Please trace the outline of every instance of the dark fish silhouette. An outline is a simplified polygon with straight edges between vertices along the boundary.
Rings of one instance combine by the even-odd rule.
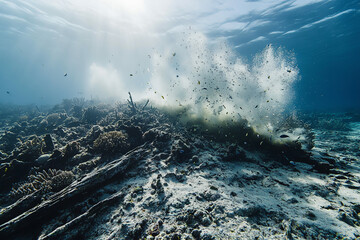
[[[285,134],[281,135],[280,134],[280,138],[288,138],[289,136]]]
[[[64,76],[65,78],[67,75],[67,73],[65,73]]]
[[[10,92],[8,91],[5,92],[8,94],[10,94]]]

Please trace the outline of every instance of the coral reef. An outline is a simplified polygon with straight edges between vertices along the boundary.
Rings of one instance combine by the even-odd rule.
[[[336,116],[336,122],[346,119],[347,125],[353,130],[325,130],[327,126],[319,125],[320,129],[311,129],[305,122],[316,121],[316,116],[306,118],[302,121],[292,116],[284,118],[280,128],[273,130],[279,139],[272,141],[266,136],[260,135],[244,121],[234,122],[225,120],[213,125],[194,118],[185,121],[183,116],[147,106],[148,102],[136,104],[131,96],[127,104],[96,104],[92,101],[67,100],[52,108],[36,107],[5,109],[6,114],[0,114],[0,239],[268,239],[355,239],[359,237],[359,198],[360,180],[357,171],[359,167],[356,122],[358,115]],[[303,138],[280,138],[297,134]],[[335,116],[320,115],[327,121]]]

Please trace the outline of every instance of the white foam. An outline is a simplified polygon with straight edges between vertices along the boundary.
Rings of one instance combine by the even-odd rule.
[[[235,120],[246,119],[255,130],[262,133],[270,133],[280,120],[285,109],[291,102],[293,94],[292,87],[293,83],[298,77],[298,71],[293,56],[280,48],[275,48],[269,45],[260,53],[254,57],[253,62],[248,64],[238,57],[229,45],[224,42],[220,43],[214,43],[210,41],[201,33],[187,32],[177,38],[177,41],[152,54],[150,70],[151,75],[146,97],[150,97],[151,101],[158,105],[172,108],[179,107],[187,107],[189,115],[209,121],[217,121],[231,118]]]

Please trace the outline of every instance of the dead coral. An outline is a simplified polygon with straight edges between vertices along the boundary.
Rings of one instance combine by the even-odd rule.
[[[74,156],[78,153],[79,153],[80,149],[81,149],[80,144],[79,142],[75,141],[69,143],[65,146],[64,153],[64,158],[67,159],[68,159]]]
[[[54,192],[58,191],[71,184],[75,178],[74,174],[70,171],[65,171],[53,169],[45,170],[29,176],[29,182],[20,185],[16,188],[13,188],[10,193],[14,197],[21,197],[32,193],[38,191],[42,193],[50,192]]]
[[[45,145],[45,144],[39,136],[34,135],[29,137],[29,139],[23,142],[22,142],[20,147],[14,151],[14,155],[17,156],[17,159],[23,161],[30,162],[36,160],[39,156],[43,154],[42,148],[43,149]]]
[[[120,153],[124,153],[129,149],[128,136],[122,132],[120,131],[109,131],[111,132],[104,133],[99,136],[94,142],[93,147],[94,151],[98,153],[109,154]]]
[[[103,112],[98,109],[98,108],[94,106],[86,108],[83,112],[82,118],[82,122],[83,121],[87,123],[94,124],[103,117]]]

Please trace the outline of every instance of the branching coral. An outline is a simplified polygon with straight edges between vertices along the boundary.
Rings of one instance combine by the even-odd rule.
[[[74,174],[70,171],[65,171],[53,169],[49,169],[29,176],[29,182],[19,185],[18,187],[11,190],[10,194],[15,197],[21,197],[38,191],[42,193],[50,192],[54,192],[58,191],[71,184],[75,178]]]

